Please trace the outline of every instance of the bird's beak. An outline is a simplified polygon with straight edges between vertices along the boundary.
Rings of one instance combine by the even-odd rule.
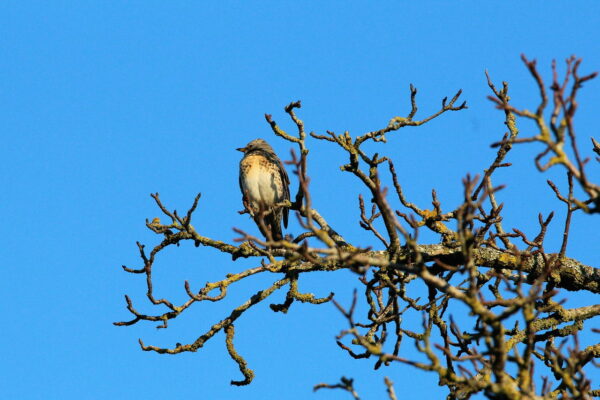
[[[237,148],[236,150],[241,152],[245,152],[246,151],[246,147],[241,147],[243,148]]]

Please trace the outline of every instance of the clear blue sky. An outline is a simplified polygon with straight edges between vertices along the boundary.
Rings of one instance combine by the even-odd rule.
[[[495,81],[509,80],[515,103],[532,109],[537,103],[535,87],[519,59],[520,52],[537,58],[547,78],[551,59],[576,54],[584,58],[583,71],[600,70],[600,6],[598,2],[426,2],[235,1],[207,2],[177,1],[20,1],[0,2],[0,172],[3,237],[0,247],[0,289],[3,320],[0,338],[0,397],[27,399],[163,398],[243,399],[348,399],[347,392],[311,392],[312,385],[352,375],[364,400],[384,398],[383,374],[389,375],[404,398],[441,398],[446,393],[436,386],[436,378],[400,365],[375,374],[372,361],[352,361],[335,345],[334,335],[346,325],[332,305],[314,306],[294,304],[287,315],[273,314],[264,303],[238,321],[236,344],[257,374],[252,386],[240,388],[229,386],[229,379],[240,379],[236,364],[227,357],[222,334],[197,353],[170,357],[140,351],[136,339],[164,347],[190,341],[274,277],[254,279],[233,289],[224,304],[200,304],[171,323],[168,330],[156,330],[150,323],[117,329],[111,322],[129,318],[122,295],[129,293],[140,310],[153,312],[144,295],[143,278],[122,272],[120,265],[139,266],[135,240],[154,245],[156,238],[145,229],[144,220],[159,215],[148,193],[159,191],[168,207],[185,210],[199,190],[203,195],[194,225],[204,234],[229,241],[235,237],[231,227],[256,230],[251,220],[236,213],[242,207],[237,181],[239,154],[233,150],[260,136],[269,140],[284,159],[291,145],[272,136],[263,116],[266,111],[285,127],[292,128],[281,109],[292,100],[304,101],[299,114],[309,130],[359,133],[385,126],[391,117],[408,113],[408,84],[419,87],[420,116],[437,109],[442,98],[462,88],[470,109],[446,115],[420,129],[405,129],[391,136],[384,152],[394,158],[407,194],[416,202],[428,205],[430,190],[435,186],[445,207],[454,207],[460,199],[460,179],[468,172],[479,173],[494,157],[488,145],[503,134],[502,114],[490,105],[483,70],[488,69]],[[337,229],[358,243],[364,242],[357,221],[357,183],[337,167],[346,160],[331,145],[309,142],[313,203]],[[549,176],[564,185],[563,175],[536,173],[532,161],[533,147],[517,147],[509,157],[516,166],[497,175],[496,183],[506,183],[506,223],[534,234],[537,212],[563,211],[544,183]],[[214,250],[184,246],[160,256],[155,269],[156,291],[176,301],[185,301],[184,279],[195,287],[253,265],[248,259],[234,263]],[[302,290],[325,296],[332,287],[341,301],[348,301],[357,282],[350,272],[312,276],[299,282]],[[596,267],[600,262],[589,235],[597,235],[598,217],[578,217],[568,254]],[[599,80],[583,90],[578,127],[582,144],[598,133]],[[558,223],[549,234],[556,239],[561,235]],[[559,240],[548,241],[549,251],[558,249]],[[598,181],[598,169],[590,175]]]

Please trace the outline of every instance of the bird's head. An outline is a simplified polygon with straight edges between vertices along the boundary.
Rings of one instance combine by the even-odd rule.
[[[244,153],[248,153],[254,151],[263,151],[267,152],[272,153],[274,152],[271,146],[264,140],[259,138],[251,141],[246,145],[247,146],[240,148],[235,149]]]

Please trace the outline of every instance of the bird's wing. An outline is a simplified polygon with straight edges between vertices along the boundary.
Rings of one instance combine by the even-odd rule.
[[[282,181],[284,193],[284,200],[290,200],[289,184],[290,184],[289,178],[285,169],[280,159],[276,156],[276,162],[281,178],[282,176]],[[283,211],[283,219],[284,227],[287,228],[288,220],[289,208],[285,207],[282,211]]]

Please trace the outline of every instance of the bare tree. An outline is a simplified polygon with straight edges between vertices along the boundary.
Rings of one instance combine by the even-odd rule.
[[[599,331],[583,325],[600,314],[600,303],[570,309],[555,297],[559,290],[600,293],[600,270],[566,256],[573,213],[600,214],[600,186],[590,181],[586,172],[589,161],[579,150],[574,124],[578,94],[583,84],[597,74],[579,75],[581,60],[571,57],[566,62],[566,73],[561,77],[552,63],[552,84],[547,88],[534,62],[521,57],[540,90],[540,102],[534,112],[518,108],[510,101],[508,84],[497,87],[488,75],[489,98],[503,114],[507,132],[495,144],[497,154],[481,175],[464,177],[462,204],[451,210],[443,208],[434,189],[430,207],[414,204],[405,195],[392,160],[377,153],[368,154],[362,145],[368,142],[386,142],[388,136],[407,126],[420,126],[445,113],[467,109],[466,103],[459,104],[460,91],[442,102],[438,111],[421,119],[417,118],[417,88],[410,87],[411,110],[404,116],[393,117],[384,128],[356,136],[331,132],[310,135],[313,139],[329,142],[332,149],[345,153],[349,161],[340,168],[353,175],[365,186],[371,201],[358,195],[360,226],[379,240],[379,250],[351,243],[333,228],[311,203],[307,136],[303,122],[296,114],[302,103],[293,102],[284,109],[297,128],[297,134],[286,133],[269,114],[265,116],[274,134],[299,147],[289,163],[300,181],[295,199],[278,205],[295,211],[304,233],[278,241],[261,239],[239,230],[238,246],[204,236],[190,223],[201,198],[199,194],[184,216],[166,208],[157,193],[151,196],[168,220],[165,224],[158,217],[145,224],[162,239],[149,253],[141,243],[137,243],[143,266],[137,270],[123,266],[125,271],[145,276],[150,303],[167,309],[154,315],[139,313],[126,295],[127,308],[134,319],[114,324],[122,326],[144,321],[158,322],[161,329],[197,302],[220,302],[237,282],[256,274],[274,274],[275,281],[232,310],[191,343],[162,348],[140,342],[142,350],[172,354],[197,351],[220,331],[225,331],[227,353],[238,364],[244,380],[230,382],[235,385],[248,385],[255,374],[234,347],[234,322],[248,310],[284,287],[287,292],[285,303],[269,305],[274,312],[286,312],[295,301],[321,304],[333,301],[348,323],[338,335],[337,345],[352,358],[372,358],[375,368],[401,362],[436,375],[439,384],[448,388],[448,399],[465,399],[479,392],[492,399],[521,399],[588,398],[600,395],[600,389],[592,387],[591,377],[599,365],[600,344],[580,347],[577,334],[596,335]],[[549,191],[566,209],[560,253],[546,253],[543,243],[554,213],[539,216],[539,233],[533,238],[518,229],[508,230],[503,224],[500,186],[493,186],[492,179],[496,170],[512,166],[505,159],[515,144],[540,142],[544,149],[533,158],[540,173],[552,167],[563,168],[567,177],[564,189],[548,179]],[[152,275],[156,254],[185,240],[231,254],[232,259],[255,258],[258,265],[197,289],[184,282],[189,299],[180,305],[154,295]],[[298,292],[298,281],[303,275],[318,271],[350,270],[362,286],[350,305],[338,304],[331,294],[321,298]],[[331,388],[346,390],[355,398],[360,398],[350,378],[342,378],[338,384],[317,384],[314,389]],[[534,120],[537,133],[528,137],[519,136],[518,120]],[[422,315],[422,326],[413,330],[402,323],[408,312]],[[420,360],[404,358],[401,349],[411,342],[423,356]],[[469,309],[469,323],[452,319],[451,310],[458,306]],[[420,243],[418,234],[425,229],[439,237],[435,243]],[[396,399],[392,382],[385,378],[389,399]],[[367,315],[357,315],[356,306],[359,301],[366,305]],[[409,288],[423,286],[420,297],[409,296]],[[600,144],[592,138],[592,150],[600,157]],[[598,237],[590,239],[592,246],[599,246]],[[389,177],[389,192],[384,185],[383,178]]]

